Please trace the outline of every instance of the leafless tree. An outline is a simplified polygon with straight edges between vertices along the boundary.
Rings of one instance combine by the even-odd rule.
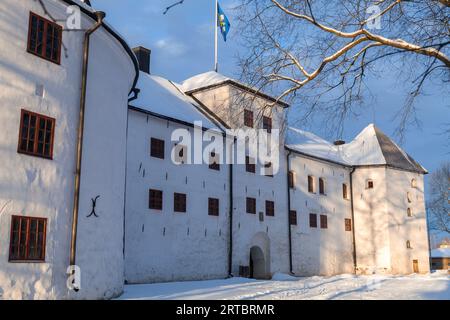
[[[437,83],[445,94],[449,94],[450,70],[449,47],[450,43],[450,29],[449,24],[450,0],[343,0],[339,1],[319,0],[242,0],[237,8],[240,34],[243,38],[247,53],[240,58],[242,80],[260,89],[274,94],[280,99],[288,100],[301,108],[302,116],[300,120],[305,121],[319,113],[328,123],[328,128],[340,134],[344,120],[350,115],[356,114],[364,99],[370,98],[369,76],[379,76],[386,72],[390,73],[397,72],[399,81],[411,83],[411,89],[404,104],[397,111],[398,135],[402,137],[407,127],[413,123],[417,123],[415,99],[422,94],[426,83]]]
[[[432,173],[429,181],[430,195],[429,201],[427,203],[428,214],[430,223],[430,229],[443,232],[450,234],[450,165],[450,161],[449,161],[442,164],[436,171]]]

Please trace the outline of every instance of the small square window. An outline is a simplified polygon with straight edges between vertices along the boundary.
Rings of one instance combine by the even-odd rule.
[[[309,224],[311,228],[317,228],[317,214],[310,214],[309,217]]]
[[[208,201],[208,214],[212,216],[219,216],[219,199],[215,198],[209,198]]]
[[[290,213],[289,217],[290,225],[297,225],[297,212],[295,210],[291,210]]]
[[[256,200],[255,198],[251,198],[247,197],[246,200],[246,212],[250,214],[256,214]]]
[[[352,231],[352,220],[350,219],[345,219],[345,231]]]
[[[326,229],[328,228],[327,217],[326,215],[320,215],[320,225],[321,229]]]
[[[160,190],[150,189],[149,192],[149,209],[158,210],[162,210],[163,206],[163,192]]]
[[[266,201],[266,215],[269,216],[273,216],[275,215],[274,206],[274,202],[272,201]]]
[[[158,139],[154,138],[151,138],[151,153],[150,151],[151,156],[156,158],[163,159],[164,159],[165,147],[165,141],[163,140]]]
[[[374,184],[373,180],[367,180],[366,185],[366,189],[372,189],[374,188]]]
[[[186,194],[178,193],[174,193],[174,210],[175,212],[184,213],[186,212]]]

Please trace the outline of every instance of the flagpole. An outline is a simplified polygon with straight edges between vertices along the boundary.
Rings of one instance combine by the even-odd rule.
[[[215,66],[214,68],[215,72],[218,72],[218,0],[215,0],[215,20],[214,24],[215,30]]]

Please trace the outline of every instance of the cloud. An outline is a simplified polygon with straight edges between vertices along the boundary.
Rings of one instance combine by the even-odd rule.
[[[187,51],[187,46],[182,43],[178,40],[170,38],[164,38],[166,39],[161,39],[156,42],[155,44],[157,48],[161,50],[161,53],[166,53],[172,56],[179,56],[184,55]]]

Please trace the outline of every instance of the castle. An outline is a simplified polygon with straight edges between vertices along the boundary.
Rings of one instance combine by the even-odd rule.
[[[0,4],[0,126],[3,130],[0,136],[0,299],[108,299],[122,294],[124,284],[209,279],[239,276],[268,279],[276,272],[290,273],[296,276],[382,273],[403,274],[429,272],[429,254],[423,178],[426,171],[377,127],[369,124],[352,142],[338,141],[331,143],[303,130],[286,126],[286,111],[289,105],[238,81],[213,72],[197,75],[178,84],[150,73],[150,51],[142,47],[131,49],[126,42],[86,0],[44,0],[46,10],[36,1],[3,0]],[[263,163],[246,143],[242,149],[233,129],[278,134],[279,143],[271,145],[273,157]],[[78,10],[81,14],[81,27],[75,32],[66,32],[67,25],[52,17],[64,17]],[[237,160],[239,152],[245,161]],[[200,153],[202,161],[194,161]]]

